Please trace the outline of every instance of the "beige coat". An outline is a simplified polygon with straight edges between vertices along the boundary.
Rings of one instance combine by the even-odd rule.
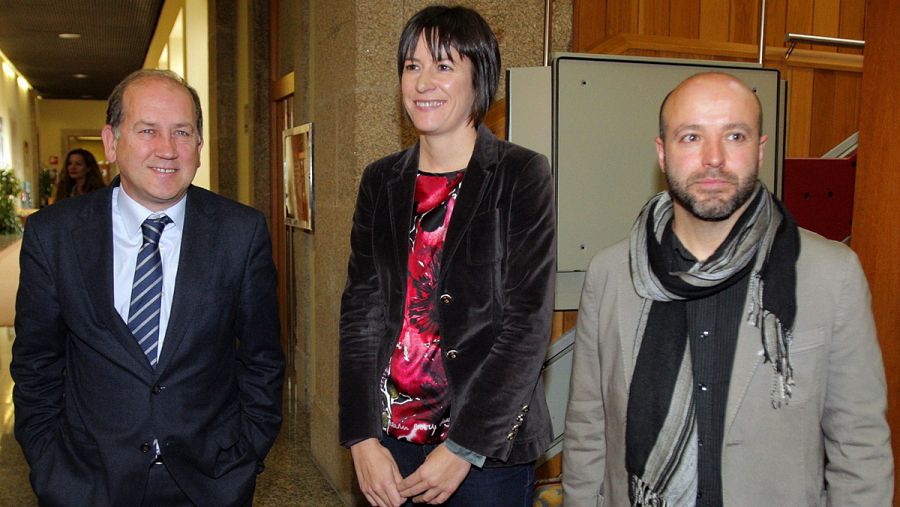
[[[857,257],[848,247],[801,229],[801,252],[797,267],[797,313],[791,356],[796,384],[789,405],[777,410],[771,406],[772,366],[763,362],[760,332],[745,321],[741,324],[728,396],[722,457],[723,505],[730,507],[763,506],[890,506],[893,492],[893,467],[889,428],[885,419],[886,387],[883,366],[870,305],[868,286]],[[633,290],[628,267],[628,244],[626,240],[596,255],[587,274],[579,313],[570,399],[566,419],[563,476],[566,507],[624,506],[629,504],[627,473],[625,469],[625,422],[629,386],[636,358],[634,342],[642,301]]]

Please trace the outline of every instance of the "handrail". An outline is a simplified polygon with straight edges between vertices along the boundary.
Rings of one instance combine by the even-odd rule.
[[[655,51],[738,59],[742,61],[755,61],[758,49],[755,44],[704,40],[678,37],[624,33],[611,37],[587,50],[588,53],[621,55],[633,50],[644,51]],[[862,72],[863,56],[858,54],[842,53],[801,49],[797,49],[793,57],[785,63],[791,66],[854,72]],[[765,50],[765,56],[767,60],[775,61],[782,60],[785,48],[780,46],[768,46]]]
[[[789,33],[785,35],[784,41],[791,44],[784,58],[788,60],[798,43],[807,43],[815,45],[849,48],[863,49],[866,41],[862,40],[841,38],[803,34]]]

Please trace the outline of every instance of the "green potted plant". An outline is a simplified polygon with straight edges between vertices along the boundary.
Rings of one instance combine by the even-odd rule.
[[[18,198],[22,188],[19,180],[14,174],[12,170],[4,170],[0,172],[0,235],[16,234],[21,232],[22,226],[16,212],[16,208],[15,203]]]

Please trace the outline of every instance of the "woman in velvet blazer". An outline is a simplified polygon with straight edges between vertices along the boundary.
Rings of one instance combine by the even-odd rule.
[[[422,10],[408,22],[400,42],[398,64],[404,106],[420,137],[410,149],[386,157],[368,166],[362,175],[351,234],[351,254],[341,311],[340,374],[340,439],[350,449],[361,488],[371,505],[400,505],[411,500],[450,505],[509,505],[529,501],[534,462],[551,440],[549,417],[539,375],[550,333],[555,273],[554,186],[546,157],[498,139],[481,122],[497,87],[500,60],[495,37],[481,17],[470,9],[433,6]],[[440,338],[429,345],[441,348],[435,358],[445,376],[445,430],[439,441],[418,445],[387,431],[405,424],[392,418],[386,395],[386,375],[413,319],[424,319]],[[411,244],[421,241],[422,179],[442,175],[451,189],[445,209],[445,230],[425,287],[411,278],[418,252]],[[424,296],[427,309],[413,316],[410,296]],[[501,474],[517,476],[511,481],[496,483]]]

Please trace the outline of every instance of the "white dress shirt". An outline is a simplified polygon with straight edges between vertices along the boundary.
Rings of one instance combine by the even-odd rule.
[[[117,311],[125,322],[128,322],[132,287],[138,252],[143,242],[142,223],[150,216],[157,217],[165,214],[173,221],[164,228],[160,239],[159,246],[163,272],[162,295],[159,327],[158,356],[161,360],[163,356],[163,348],[174,292],[184,224],[186,196],[168,209],[158,212],[152,212],[135,201],[119,187],[113,188],[112,201],[113,254],[114,284],[114,303]]]

